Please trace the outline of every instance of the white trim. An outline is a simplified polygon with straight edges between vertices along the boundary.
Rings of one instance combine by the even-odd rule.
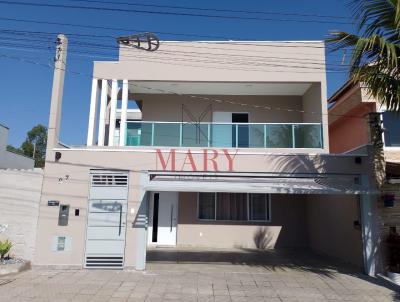
[[[171,149],[174,149],[176,153],[186,153],[189,148],[193,154],[202,154],[204,149],[208,149],[209,150],[213,149],[218,150],[226,150],[231,153],[234,153],[238,155],[263,155],[286,156],[299,156],[303,155],[312,156],[320,156],[343,157],[366,157],[369,155],[363,154],[344,154],[346,153],[335,154],[323,152],[316,152],[324,149],[298,148],[234,148],[190,147],[170,147],[167,149],[160,149],[166,147],[162,147],[136,146],[123,146],[123,148],[100,148],[92,147],[86,148],[85,146],[79,147],[75,147],[73,146],[69,148],[53,148],[52,151],[72,151],[105,152],[126,152],[149,153],[154,153],[158,152],[154,149],[158,149],[162,152],[170,152]],[[257,149],[294,150],[298,151],[303,150],[306,152],[264,152],[250,151]],[[249,152],[243,151],[241,150],[249,150]]]
[[[125,146],[126,133],[127,125],[127,115],[128,103],[129,85],[128,80],[124,79],[123,81],[122,88],[122,103],[121,107],[120,128],[120,137],[119,146]]]
[[[300,41],[292,40],[264,40],[260,41],[254,40],[245,41],[241,40],[226,40],[222,41],[208,40],[204,40],[200,41],[196,40],[190,41],[191,40],[186,41],[172,40],[163,40],[159,42],[166,43],[214,43],[218,44],[233,43],[241,44],[252,43],[262,44],[265,43],[294,43],[292,44],[299,43],[325,43],[325,41],[321,40],[298,40]]]
[[[118,89],[118,81],[115,79],[113,79],[112,82],[111,92],[110,111],[109,132],[108,145],[110,146],[114,146],[114,137],[115,133],[116,115],[117,99]]]
[[[100,146],[104,146],[105,132],[106,113],[107,107],[108,86],[108,82],[106,79],[102,79],[101,95],[100,100],[99,124],[98,139],[98,145]]]
[[[233,125],[237,124],[242,125],[293,125],[315,125],[320,127],[321,123],[239,123],[213,122],[200,122],[197,124],[218,124],[216,125],[222,124]],[[164,124],[191,124],[191,122],[180,122],[160,121],[143,121],[139,120],[141,121],[127,121],[127,123],[145,123]],[[231,113],[249,113],[247,112],[228,112]]]
[[[97,111],[98,93],[98,80],[97,78],[93,78],[92,82],[92,86],[90,103],[89,116],[88,127],[87,142],[87,146],[91,146],[94,145],[94,141],[96,129],[96,115]]]

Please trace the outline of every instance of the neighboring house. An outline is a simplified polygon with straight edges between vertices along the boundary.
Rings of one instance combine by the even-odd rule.
[[[400,117],[397,113],[388,111],[375,100],[369,97],[365,89],[359,84],[354,84],[348,82],[340,89],[328,100],[329,106],[329,123],[330,151],[333,153],[343,153],[351,151],[373,143],[371,138],[373,133],[372,132],[369,114],[380,114],[380,120],[382,127],[383,157],[383,163],[384,181],[380,189],[381,195],[378,201],[378,210],[380,233],[380,237],[383,243],[391,228],[400,233],[400,220]]]
[[[34,165],[34,159],[18,154],[11,152],[7,150],[7,146],[8,134],[9,128],[0,124],[0,169],[33,169]]]
[[[37,251],[34,265],[64,265],[91,268],[96,267],[145,269],[147,250],[157,246],[188,246],[196,248],[309,248],[364,268],[369,275],[375,274],[375,225],[373,220],[376,201],[368,154],[330,155],[326,95],[325,51],[323,42],[163,42],[159,51],[147,52],[121,45],[118,62],[94,62],[87,142],[86,146],[66,147],[59,143],[62,95],[67,51],[67,39],[60,34],[60,45],[57,51],[49,122],[48,143],[38,226]],[[135,104],[141,113],[129,118],[129,104]],[[263,56],[268,63],[262,67],[251,62],[258,56]],[[237,62],[248,62],[248,66],[237,66]]]

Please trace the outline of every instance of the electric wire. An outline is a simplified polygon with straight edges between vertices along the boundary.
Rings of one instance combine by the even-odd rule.
[[[0,0],[0,4],[13,5],[20,6],[43,7],[53,8],[86,10],[99,11],[112,12],[135,13],[147,14],[156,15],[179,16],[190,17],[200,17],[217,19],[238,20],[261,21],[268,21],[291,22],[308,23],[312,23],[339,24],[355,24],[349,21],[325,20],[299,19],[281,18],[277,19],[254,16],[240,16],[217,14],[194,13],[184,12],[162,11],[158,10],[134,9],[127,9],[111,7],[86,6],[78,5],[51,4],[49,3],[25,2],[10,1]]]

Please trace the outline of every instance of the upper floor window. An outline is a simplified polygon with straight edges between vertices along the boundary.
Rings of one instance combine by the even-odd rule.
[[[387,147],[400,147],[400,114],[399,114],[395,112],[387,111],[383,113],[384,138],[386,148]]]

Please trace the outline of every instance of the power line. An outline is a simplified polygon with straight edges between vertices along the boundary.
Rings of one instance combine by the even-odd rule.
[[[143,57],[144,59],[152,58],[160,60],[171,59],[179,61],[193,61],[192,59],[196,60],[195,62],[199,61],[199,58],[204,60],[201,62],[210,63],[227,63],[235,65],[242,65],[242,64],[255,66],[268,67],[285,67],[311,69],[320,69],[324,70],[326,65],[324,60],[306,59],[289,57],[273,56],[252,56],[233,54],[224,54],[204,52],[194,52],[166,51],[160,50],[159,53],[165,53],[166,56],[159,57],[156,53],[151,56]],[[90,52],[97,54],[92,49],[95,48],[119,50],[119,46],[108,46],[101,44],[97,44],[78,41],[77,45],[85,47],[90,47],[90,49],[85,51],[86,54]],[[35,45],[28,45],[24,39],[19,39],[25,43],[21,44],[16,44],[14,40],[18,39],[18,38],[13,37],[12,43],[8,42],[2,45],[28,47],[33,47],[40,43],[41,41],[33,40]],[[135,54],[124,54],[123,58],[125,58],[123,61],[129,61],[126,58],[132,57],[136,59],[138,56],[142,57],[144,53],[139,53]],[[47,38],[41,37],[47,47],[50,43]],[[332,66],[340,69],[345,66],[333,64]],[[274,61],[262,61],[266,59],[271,59]],[[277,64],[275,62],[285,63],[285,65]],[[28,40],[33,38],[29,35]],[[0,41],[2,38],[0,32]],[[185,57],[189,57],[191,59],[186,59]],[[315,65],[318,67],[311,66],[309,65]],[[331,70],[335,72],[339,70]],[[100,55],[104,55],[102,52]],[[220,56],[222,60],[218,58]]]
[[[140,61],[149,62],[156,62],[171,65],[188,66],[200,68],[206,68],[233,70],[253,71],[276,72],[309,73],[333,72],[338,73],[344,73],[345,71],[339,65],[337,69],[325,68],[323,63],[316,67],[304,65],[293,65],[294,63],[301,64],[300,62],[281,61],[281,65],[277,60],[273,62],[258,63],[245,61],[234,61],[225,59],[223,60],[211,58],[202,59],[194,57],[190,59],[182,58],[177,55],[159,57],[156,55],[146,55],[138,54],[140,55],[132,56],[135,60],[140,59]],[[83,56],[94,57],[99,57],[99,54],[91,50],[90,52],[70,49],[71,54],[83,54]],[[10,43],[3,43],[3,45],[13,47],[21,47],[23,51],[27,47],[26,43],[22,44]],[[202,65],[184,64],[187,62],[198,63],[215,64],[206,66]],[[121,59],[120,62],[133,61],[128,59]],[[114,57],[107,56],[101,58],[114,59]],[[39,49],[50,49],[47,47],[36,47]],[[226,64],[235,65],[238,67],[232,66],[233,67],[226,66]],[[276,68],[285,68],[285,70],[280,70]],[[100,56],[105,55],[100,52]],[[271,68],[267,70],[262,67],[267,68]],[[29,47],[34,48],[35,46],[31,46]],[[306,62],[305,64],[310,64]]]
[[[200,99],[208,101],[212,101],[218,103],[227,103],[233,105],[248,106],[257,109],[272,111],[276,111],[295,112],[306,114],[329,115],[343,117],[356,118],[367,119],[364,117],[354,116],[350,115],[336,114],[332,114],[328,113],[326,114],[318,112],[301,110],[295,109],[290,109],[277,107],[273,108],[269,106],[257,105],[239,102],[228,100],[224,100],[197,95],[183,94],[178,93],[174,91],[163,89],[145,86],[141,84],[131,83],[131,85],[142,88],[150,90],[157,91],[164,93],[173,94],[183,96],[185,96],[196,99]],[[68,72],[73,74],[80,75],[93,79],[93,75],[85,73],[70,70],[70,69],[59,68],[45,64],[35,61],[23,59],[15,56],[0,54],[0,57],[4,57],[23,62],[37,65],[42,66],[47,68],[56,69]]]
[[[23,6],[44,7],[56,8],[69,9],[92,10],[99,11],[118,12],[129,13],[137,13],[157,15],[179,16],[192,17],[201,17],[219,19],[241,20],[260,21],[268,21],[291,22],[308,23],[312,23],[339,24],[353,24],[352,22],[338,21],[321,20],[301,19],[303,20],[295,19],[276,19],[272,18],[243,16],[221,15],[215,15],[200,13],[191,13],[164,11],[155,11],[140,9],[133,9],[111,8],[107,7],[85,6],[71,5],[53,4],[45,3],[27,2],[23,2],[7,1],[1,0],[0,4],[15,5]]]
[[[240,10],[222,9],[212,8],[196,7],[178,6],[164,5],[152,4],[136,3],[118,2],[112,1],[84,0],[68,0],[68,1],[89,3],[110,4],[114,5],[119,4],[130,6],[138,6],[151,7],[164,8],[177,9],[190,10],[209,11],[222,12],[239,13],[254,14],[261,15],[259,14],[270,15],[297,16],[306,17],[331,18],[340,19],[350,19],[349,17],[328,15],[297,13],[289,12],[291,13],[285,13],[274,11],[256,11]]]

